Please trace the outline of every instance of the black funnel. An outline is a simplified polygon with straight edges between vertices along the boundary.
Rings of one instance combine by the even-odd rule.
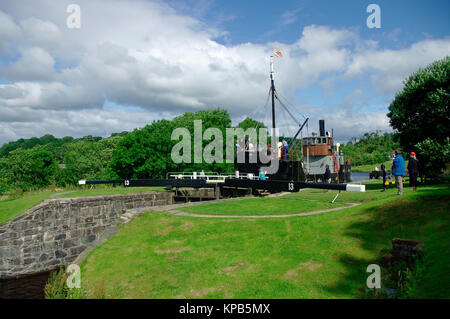
[[[320,136],[325,136],[325,121],[323,120],[319,120],[319,128]]]

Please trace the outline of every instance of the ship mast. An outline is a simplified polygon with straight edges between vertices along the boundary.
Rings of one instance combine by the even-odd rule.
[[[271,71],[270,75],[271,81],[271,85],[272,103],[272,126],[274,132],[275,130],[276,125],[275,122],[275,95],[274,76],[274,58],[275,57],[271,56]]]

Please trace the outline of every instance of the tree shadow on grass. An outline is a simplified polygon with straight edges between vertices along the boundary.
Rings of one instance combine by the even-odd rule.
[[[349,295],[359,298],[368,297],[365,293],[367,277],[372,273],[365,272],[369,264],[380,264],[380,260],[384,251],[392,249],[391,242],[394,237],[423,241],[425,245],[426,265],[426,270],[423,281],[418,287],[414,294],[421,298],[450,298],[450,291],[445,287],[450,287],[450,279],[448,275],[450,262],[450,249],[447,243],[450,235],[450,220],[448,214],[449,209],[450,189],[445,187],[438,189],[423,190],[408,197],[399,197],[395,200],[382,203],[378,205],[365,208],[361,208],[361,214],[358,221],[348,226],[343,234],[358,240],[363,251],[357,251],[353,254],[344,254],[337,257],[338,262],[342,264],[345,268],[340,279],[333,285],[326,288],[331,294],[338,296]],[[375,257],[361,257],[361,254]]]

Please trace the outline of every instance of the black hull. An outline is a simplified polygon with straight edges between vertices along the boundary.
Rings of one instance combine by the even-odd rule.
[[[276,174],[267,174],[268,179],[273,180],[300,181],[304,181],[306,180],[301,161],[288,160],[280,159],[279,162],[279,168]],[[256,152],[246,152],[245,163],[237,163],[237,160],[235,160],[235,169],[241,174],[247,174],[251,173],[258,177],[260,167],[261,168],[270,164],[264,164],[259,161],[259,158],[256,159],[256,163],[251,163],[251,159],[255,160],[251,156],[255,156]]]

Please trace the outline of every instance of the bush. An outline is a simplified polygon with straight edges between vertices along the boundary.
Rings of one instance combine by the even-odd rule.
[[[53,271],[51,272],[47,283],[44,288],[45,298],[48,299],[86,299],[87,295],[86,291],[82,288],[69,288],[66,283],[67,278],[67,274],[62,266],[59,271]]]

